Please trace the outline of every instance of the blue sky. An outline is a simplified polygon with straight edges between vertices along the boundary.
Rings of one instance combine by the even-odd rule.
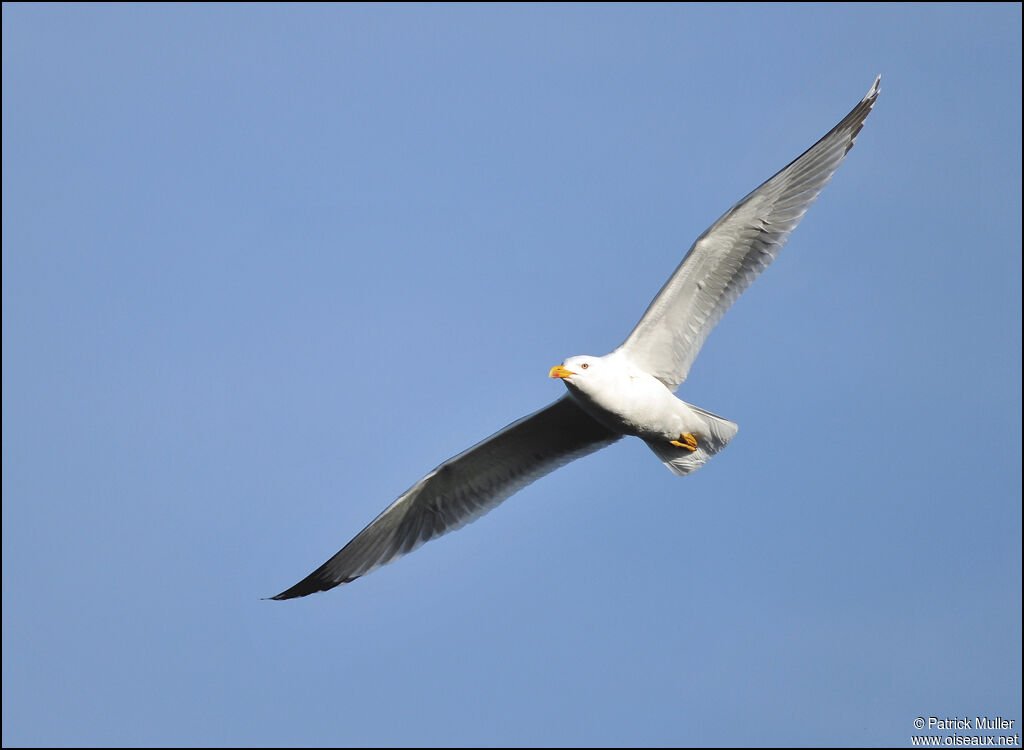
[[[1021,717],[1021,5],[721,6],[118,6],[3,5],[3,745],[908,745],[916,716]],[[603,354],[619,344],[695,238],[731,204],[816,141],[859,100],[880,72],[883,92],[854,150],[780,256],[712,333],[680,396],[742,425],[736,441],[693,477],[673,477],[639,441],[625,441],[537,482],[482,519],[351,585],[295,602],[262,601],[305,576],[434,465],[563,392],[545,373],[570,354]]]

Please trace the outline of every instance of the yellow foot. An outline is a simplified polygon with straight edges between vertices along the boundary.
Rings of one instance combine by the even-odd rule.
[[[692,452],[697,449],[698,443],[696,436],[691,433],[685,433],[680,436],[681,441],[673,440],[669,444],[679,447],[684,448]]]

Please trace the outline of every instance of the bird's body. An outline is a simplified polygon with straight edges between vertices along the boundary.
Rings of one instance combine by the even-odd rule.
[[[610,429],[646,440],[663,439],[667,441],[675,439],[681,434],[696,429],[701,423],[692,410],[659,380],[631,363],[618,352],[601,357],[580,356],[568,359],[561,368],[566,374],[555,374],[564,380],[570,394],[584,411]]]
[[[402,495],[328,561],[296,585],[272,598],[287,599],[328,589],[361,576],[484,514],[526,485],[570,461],[600,449],[627,435],[641,438],[670,470],[681,476],[696,470],[727,445],[739,429],[735,423],[676,398],[674,392],[685,379],[706,337],[735,300],[778,255],[787,238],[845,158],[879,94],[880,76],[860,103],[816,144],[732,207],[698,238],[624,343],[604,357],[576,356],[551,369],[550,376],[563,380],[569,393],[540,411],[523,418],[437,467]]]
[[[551,371],[552,376],[563,379],[572,398],[587,414],[612,431],[642,439],[664,460],[667,454],[671,458],[665,464],[675,473],[685,475],[695,470],[726,445],[736,433],[738,426],[679,399],[663,382],[630,361],[627,355],[619,350],[603,357],[576,356]],[[681,436],[692,435],[697,444],[689,448]]]

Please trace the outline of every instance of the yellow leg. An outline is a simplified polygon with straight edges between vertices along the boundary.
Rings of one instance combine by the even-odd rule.
[[[670,441],[670,444],[679,447],[684,448],[692,452],[697,449],[698,443],[696,436],[691,433],[685,433],[679,437],[682,442],[675,440]]]

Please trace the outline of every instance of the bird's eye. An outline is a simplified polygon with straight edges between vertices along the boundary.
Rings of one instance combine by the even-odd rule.
[[[586,369],[590,366],[589,365],[588,363],[584,363],[582,364],[581,365],[581,369]]]

